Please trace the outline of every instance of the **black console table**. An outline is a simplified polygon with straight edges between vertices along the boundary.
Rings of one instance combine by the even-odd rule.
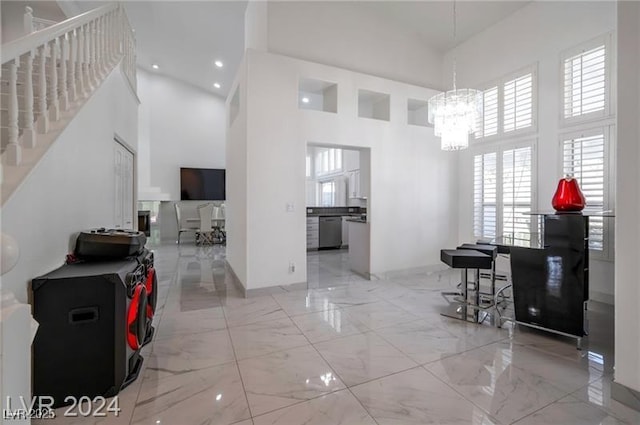
[[[542,234],[517,235],[505,235],[491,242],[499,247],[499,253],[510,253],[515,319],[516,323],[567,336],[578,338],[578,348],[581,348],[581,338],[588,334],[586,322],[586,302],[589,298],[589,214],[575,213],[530,213],[540,217]],[[613,217],[599,212],[598,216]]]

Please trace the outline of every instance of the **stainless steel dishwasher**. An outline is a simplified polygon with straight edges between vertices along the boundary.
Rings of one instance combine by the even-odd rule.
[[[342,218],[339,216],[319,216],[319,248],[337,248],[341,246],[342,242]]]

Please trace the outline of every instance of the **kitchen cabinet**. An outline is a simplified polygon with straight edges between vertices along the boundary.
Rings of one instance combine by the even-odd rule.
[[[348,173],[348,198],[364,199],[368,197],[368,182],[364,178],[364,173],[361,172],[361,170],[353,170]]]
[[[348,225],[349,223],[345,220],[352,218],[351,216],[343,216],[342,219],[342,247],[345,247],[349,245],[348,241],[349,229]]]
[[[307,249],[310,250],[314,249],[318,249],[319,245],[319,219],[318,215],[313,217],[307,217],[306,233],[307,235]]]
[[[361,189],[360,178],[360,170],[354,170],[349,172],[348,189],[349,194],[349,198],[362,198],[360,187]]]
[[[369,223],[365,222],[349,221],[349,244],[348,255],[349,265],[352,271],[368,279],[370,278],[370,249],[369,245],[370,239],[370,230]]]

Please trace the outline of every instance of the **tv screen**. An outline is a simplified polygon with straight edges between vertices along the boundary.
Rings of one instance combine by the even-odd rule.
[[[184,168],[180,168],[180,180],[181,200],[225,200],[225,169]]]

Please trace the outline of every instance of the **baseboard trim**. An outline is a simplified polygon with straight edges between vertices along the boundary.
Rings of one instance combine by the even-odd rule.
[[[238,277],[235,271],[229,262],[225,259],[225,264],[228,271],[230,272],[234,286],[244,294],[245,298],[247,297],[246,293],[247,291],[244,285]]]
[[[614,295],[596,291],[591,291],[589,295],[591,301],[592,300],[611,305],[614,305]]]
[[[372,280],[389,280],[406,277],[413,275],[425,273],[428,274],[443,271],[449,268],[446,264],[435,264],[433,265],[415,267],[403,269],[398,269],[385,271],[381,272],[371,273],[369,278]]]
[[[614,381],[611,384],[611,398],[635,410],[640,411],[640,392],[634,390]]]

